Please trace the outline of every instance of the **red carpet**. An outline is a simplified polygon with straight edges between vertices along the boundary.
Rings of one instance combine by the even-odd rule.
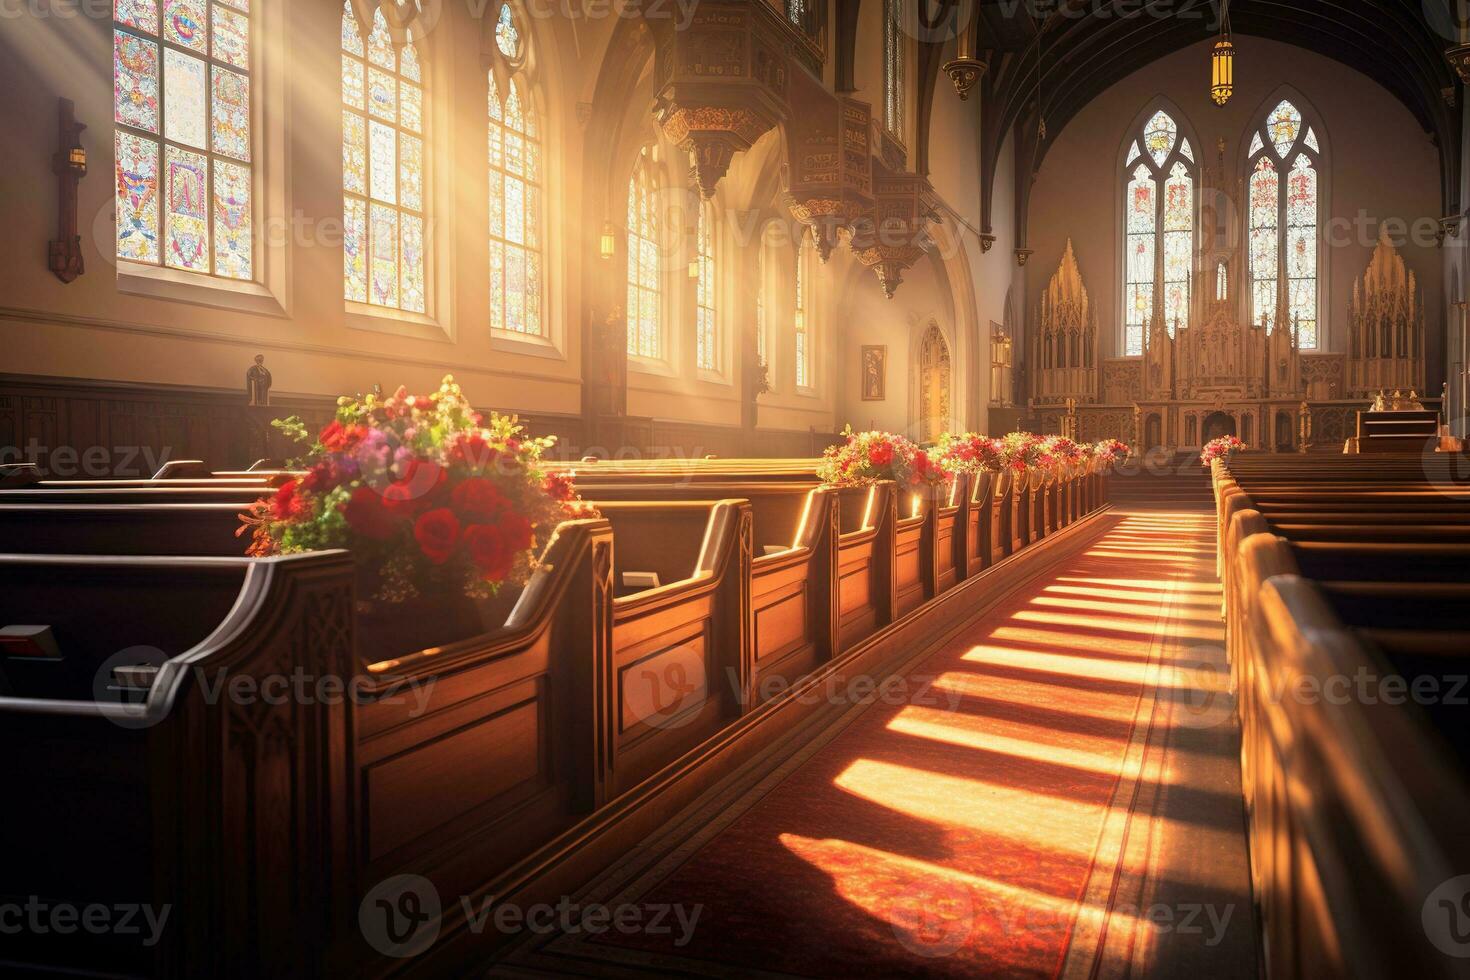
[[[616,901],[704,906],[694,935],[681,949],[671,936],[605,934],[597,955],[584,943],[576,955],[656,969],[718,974],[752,969],[807,976],[1044,977],[1093,972],[1095,952],[1109,940],[1131,944],[1131,930],[1107,909],[1122,877],[1128,822],[1150,731],[1164,645],[1210,629],[1211,584],[1200,580],[1211,562],[1208,516],[1128,516],[1084,550],[1020,591],[965,636],[908,671],[904,697],[876,701],[832,737],[727,809],[710,826],[617,896]]]

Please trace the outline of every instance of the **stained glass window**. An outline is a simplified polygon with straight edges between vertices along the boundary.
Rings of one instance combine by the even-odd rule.
[[[1124,190],[1123,353],[1131,357],[1143,354],[1147,332],[1157,313],[1170,336],[1189,323],[1194,252],[1195,203],[1194,155],[1189,140],[1182,136],[1177,120],[1162,108],[1126,137],[1128,148]]]
[[[811,313],[810,294],[812,267],[811,258],[814,250],[809,231],[804,231],[798,244],[795,271],[794,348],[795,366],[795,383],[798,388],[810,388],[812,384],[811,355]]]
[[[1301,349],[1316,349],[1319,345],[1318,325],[1321,146],[1315,129],[1308,125],[1300,108],[1285,98],[1273,107],[1253,134],[1250,152],[1251,173],[1249,219],[1252,322],[1276,325],[1279,310],[1284,310],[1282,327],[1294,328]]]
[[[884,125],[888,132],[899,139],[903,139],[905,120],[906,78],[906,67],[905,36],[902,24],[902,4],[897,0],[885,0],[884,9]]]
[[[1152,311],[1155,280],[1156,226],[1156,182],[1147,167],[1141,164],[1135,169],[1127,189],[1127,213],[1125,291],[1126,355],[1142,355],[1145,328]]]
[[[376,11],[365,41],[350,0],[344,0],[341,29],[344,223],[344,297],[350,301],[414,313],[427,312],[427,273],[425,97],[417,52],[411,40],[400,43],[391,34],[381,9]]]
[[[1299,154],[1287,178],[1286,201],[1286,267],[1288,287],[1288,309],[1301,348],[1312,349],[1317,348],[1317,301],[1316,290],[1317,268],[1317,172],[1306,154]]]
[[[1217,266],[1216,294],[1215,299],[1218,301],[1225,301],[1228,297],[1228,276],[1227,263],[1222,259]]]
[[[504,3],[501,8],[498,15],[494,31],[496,46],[505,57],[514,61],[519,59],[521,55],[521,38],[520,31],[516,23],[509,3]]]
[[[1176,328],[1189,325],[1190,277],[1193,248],[1193,181],[1183,162],[1176,162],[1171,169],[1166,185],[1163,204],[1164,258],[1163,278],[1164,288],[1164,320],[1170,336],[1174,336]]]
[[[1269,157],[1262,155],[1257,161],[1249,183],[1249,240],[1253,309],[1253,322],[1270,324],[1275,315],[1279,249],[1278,218],[1278,172]]]
[[[538,336],[545,335],[543,312],[545,284],[544,270],[542,157],[539,125],[520,76],[513,76],[503,96],[493,70],[488,80],[489,217],[491,329]]]
[[[661,358],[663,354],[660,230],[656,199],[658,190],[653,149],[650,145],[640,152],[628,185],[627,245],[628,265],[627,341],[629,354],[650,358]]]
[[[1145,128],[1144,141],[1150,155],[1157,166],[1162,166],[1174,148],[1177,138],[1177,124],[1169,115],[1161,110],[1152,117]]]
[[[699,369],[712,372],[720,370],[720,344],[717,309],[717,284],[713,240],[713,217],[711,204],[703,201],[699,208],[696,235],[696,364]]]
[[[249,0],[114,0],[114,77],[116,252],[121,259],[240,280],[254,279],[254,174],[252,166],[252,33]]]

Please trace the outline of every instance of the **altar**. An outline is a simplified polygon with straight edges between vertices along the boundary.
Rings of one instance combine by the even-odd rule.
[[[1290,315],[1284,286],[1277,292],[1275,309],[1251,323],[1243,318],[1244,255],[1238,245],[1197,250],[1188,322],[1165,323],[1162,302],[1156,298],[1139,357],[1101,357],[1097,314],[1083,282],[1070,240],[1041,298],[1033,326],[1026,377],[1028,410],[1036,430],[1091,441],[1124,433],[1137,450],[1196,448],[1221,435],[1235,435],[1259,451],[1290,452],[1319,447],[1339,451],[1356,432],[1357,414],[1383,391],[1424,391],[1424,315],[1416,279],[1385,234],[1381,236],[1369,266],[1353,287],[1346,352],[1302,350],[1300,324]],[[1437,399],[1422,399],[1428,409],[1438,408]]]

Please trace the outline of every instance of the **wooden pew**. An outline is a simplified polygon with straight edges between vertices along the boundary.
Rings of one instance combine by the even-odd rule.
[[[26,806],[6,808],[0,826],[29,845],[7,865],[7,885],[82,906],[99,901],[168,902],[173,915],[161,944],[151,950],[112,936],[23,937],[5,948],[7,962],[144,975],[360,975],[390,966],[351,926],[365,889],[396,872],[426,875],[446,894],[475,894],[519,859],[607,800],[629,759],[614,751],[607,679],[589,653],[615,628],[611,594],[612,532],[605,520],[563,524],[502,629],[452,645],[365,665],[353,654],[352,563],[342,552],[264,559],[0,556],[0,622],[50,625],[63,657],[56,663],[8,649],[0,718],[11,785],[26,787]],[[261,685],[297,677],[353,685],[353,697],[266,697],[238,695],[240,681]],[[158,669],[143,690],[109,685],[109,667],[141,663]],[[447,905],[446,929],[464,913]]]
[[[614,571],[649,570],[660,572],[661,586],[613,599],[610,658],[605,666],[614,687],[611,702],[614,722],[609,731],[612,766],[607,791],[614,796],[637,784],[754,705],[754,626],[751,601],[752,523],[748,501],[727,500],[708,502],[598,502],[599,510],[612,526],[614,538]]]
[[[1464,677],[1470,662],[1470,636],[1458,615],[1470,590],[1470,539],[1464,519],[1470,507],[1452,480],[1427,476],[1414,460],[1380,468],[1372,480],[1334,465],[1294,474],[1285,464],[1216,467],[1229,646],[1242,723],[1242,769],[1251,826],[1253,876],[1267,932],[1270,973],[1290,977],[1327,974],[1457,976],[1465,972],[1426,942],[1420,911],[1436,886],[1462,872],[1468,856],[1466,770],[1470,746],[1460,714],[1437,703],[1417,707],[1379,698],[1298,696],[1342,679],[1400,677],[1404,686]],[[1441,821],[1441,801],[1454,816]]]
[[[241,506],[230,504],[185,503],[148,504],[6,504],[0,504],[0,547],[17,554],[86,554],[243,557],[250,540],[239,535]]]

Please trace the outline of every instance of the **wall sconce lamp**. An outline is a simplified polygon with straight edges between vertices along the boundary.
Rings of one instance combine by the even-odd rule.
[[[601,259],[610,260],[615,256],[616,242],[616,229],[611,221],[606,221],[603,227],[600,238],[599,252]]]
[[[53,171],[58,177],[58,239],[50,242],[48,248],[48,267],[64,283],[71,283],[85,271],[77,225],[78,182],[87,174],[87,153],[80,141],[80,134],[86,127],[76,121],[74,104],[70,99],[59,99],[59,148],[53,159]]]

